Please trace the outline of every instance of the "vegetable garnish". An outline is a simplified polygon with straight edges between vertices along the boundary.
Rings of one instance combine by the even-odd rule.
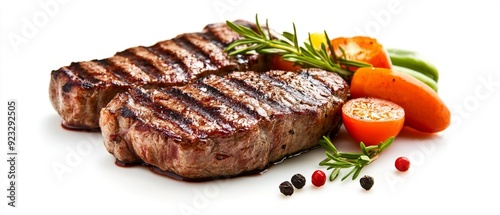
[[[336,54],[345,56],[345,59],[364,62],[371,64],[373,67],[384,68],[391,68],[392,66],[390,59],[384,47],[374,38],[369,37],[365,36],[356,36],[352,37],[338,37],[331,40],[330,42],[333,47],[336,51]],[[356,67],[351,69],[357,69]],[[343,52],[340,51],[343,50]]]
[[[424,83],[409,75],[395,70],[380,68],[359,68],[353,76],[350,87],[351,98],[372,97],[383,99],[396,103],[404,109],[405,113],[405,125],[422,132],[429,133],[439,132],[444,130],[451,124],[451,115],[450,111],[444,102],[434,90]]]
[[[433,89],[437,92],[438,88],[439,71],[437,69],[431,62],[427,61],[424,57],[417,53],[412,51],[392,48],[393,49],[387,49],[387,52],[390,58],[392,65],[392,69],[394,69],[412,76],[423,82]]]
[[[337,56],[334,49],[330,43],[325,44],[321,42],[321,47],[317,49],[313,47],[310,34],[308,40],[302,44],[305,46],[299,46],[295,24],[293,24],[293,33],[288,32],[284,32],[280,35],[271,33],[268,22],[266,19],[265,32],[259,22],[256,14],[256,24],[257,32],[245,26],[236,24],[230,21],[225,22],[231,29],[244,37],[235,41],[228,46],[225,50],[231,55],[256,53],[263,54],[276,54],[281,55],[282,59],[293,63],[303,68],[311,67],[318,68],[337,73],[346,80],[350,80],[355,71],[348,70],[349,68],[372,67],[369,63],[349,60],[342,56]],[[330,40],[325,30],[324,34],[327,41],[331,41]]]
[[[394,137],[390,137],[383,142],[377,145],[367,146],[362,142],[360,142],[361,153],[355,153],[339,152],[328,137],[324,136],[320,142],[320,146],[326,151],[325,153],[327,157],[319,163],[320,166],[324,166],[328,167],[327,170],[333,169],[329,177],[329,180],[332,181],[336,179],[342,169],[348,168],[352,168],[350,172],[342,178],[342,181],[352,175],[352,180],[356,179],[360,173],[363,168],[371,163],[378,158],[381,152],[390,146],[394,140]]]
[[[362,97],[360,98],[352,99],[346,102],[342,107],[342,117],[345,128],[351,137],[357,142],[362,142],[366,145],[376,145],[392,136],[396,137],[399,133],[404,125],[405,115],[404,109],[400,106],[390,101],[380,99],[367,97]]]
[[[437,92],[438,90],[438,84],[436,81],[422,73],[419,72],[408,68],[395,65],[392,65],[392,69],[400,72],[405,73],[415,78],[424,83]]]
[[[439,71],[432,63],[428,61],[422,56],[418,53],[412,51],[400,49],[389,48],[387,51],[393,65],[407,68],[418,72],[430,78],[436,82],[438,82],[439,76]]]

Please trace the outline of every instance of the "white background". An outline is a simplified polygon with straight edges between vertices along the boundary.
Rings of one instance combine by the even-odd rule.
[[[496,1],[418,1],[402,0],[368,1],[247,1],[236,0],[180,1],[74,1],[37,0],[33,1],[1,1],[1,48],[0,153],[0,190],[2,214],[88,214],[93,213],[134,214],[208,214],[309,213],[342,214],[346,213],[405,214],[439,213],[488,214],[498,212],[498,175],[500,84],[499,52],[500,48],[498,25],[500,4]],[[381,157],[361,172],[375,177],[375,186],[368,192],[364,191],[357,180],[328,182],[324,187],[316,188],[309,183],[289,198],[279,194],[278,185],[296,173],[302,173],[309,179],[314,170],[323,168],[317,165],[324,157],[323,151],[318,149],[273,166],[264,174],[215,182],[186,183],[159,176],[142,167],[122,168],[115,166],[113,157],[106,152],[99,133],[71,132],[60,128],[60,118],[50,105],[48,94],[50,71],[73,62],[108,57],[121,50],[138,45],[150,45],[184,32],[199,31],[208,23],[239,19],[253,20],[257,12],[262,22],[268,17],[271,27],[279,31],[291,30],[292,22],[296,23],[301,39],[311,32],[327,30],[331,37],[361,34],[375,37],[386,47],[395,47],[418,51],[435,63],[441,73],[439,93],[452,112],[452,125],[445,131],[436,135],[422,136],[405,129],[394,143]],[[7,207],[7,178],[8,166],[6,152],[7,101],[11,98],[18,101],[17,190],[16,208]],[[355,146],[343,129],[334,141],[341,150],[356,150]],[[400,156],[408,156],[413,164],[407,173],[398,173],[394,167],[394,160]],[[58,174],[53,167],[58,165],[67,167],[67,171]]]

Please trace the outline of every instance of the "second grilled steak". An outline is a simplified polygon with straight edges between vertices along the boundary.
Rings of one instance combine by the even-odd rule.
[[[258,56],[242,57],[230,57],[224,52],[224,48],[241,36],[234,32],[224,23],[207,25],[202,32],[182,34],[170,40],[162,41],[152,46],[146,47],[142,46],[130,48],[120,52],[110,58],[80,62],[76,62],[52,71],[49,90],[50,99],[54,108],[62,118],[64,126],[83,129],[93,129],[98,128],[99,111],[119,92],[123,92],[130,88],[141,86],[147,88],[171,86],[184,84],[194,79],[210,74],[225,73],[236,70],[266,70],[264,62]],[[252,23],[237,19],[236,23],[252,27],[256,26]]]
[[[341,124],[341,107],[348,97],[348,87],[346,82],[336,74],[317,69],[305,69],[297,72],[290,72],[273,70],[265,73],[247,72],[235,72],[223,77],[212,75],[183,86],[155,89],[136,88],[119,94],[101,111],[100,124],[105,146],[109,152],[122,162],[143,162],[154,166],[163,171],[171,172],[189,179],[199,179],[235,175],[264,168],[271,162],[275,162],[287,156],[316,146],[321,136],[331,132],[337,132]]]

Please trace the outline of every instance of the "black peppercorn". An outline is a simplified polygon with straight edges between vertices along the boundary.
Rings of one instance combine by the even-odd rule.
[[[300,189],[304,187],[306,182],[306,178],[302,175],[300,174],[296,174],[292,176],[291,181],[291,182],[295,188]]]
[[[294,189],[291,183],[287,181],[283,182],[279,185],[280,192],[285,195],[287,196],[291,196],[293,194],[294,190]]]
[[[364,176],[360,179],[360,183],[362,187],[366,190],[370,190],[374,184],[374,180],[373,177],[365,175],[366,176]]]

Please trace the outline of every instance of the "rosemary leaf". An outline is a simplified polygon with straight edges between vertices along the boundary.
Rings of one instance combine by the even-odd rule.
[[[369,154],[365,145],[363,142],[360,142],[360,146],[361,150],[364,155],[369,156]]]
[[[326,158],[318,164],[321,166],[325,166],[324,165],[331,160],[330,158]]]
[[[329,152],[325,152],[326,155],[329,159],[334,161],[338,163],[348,163],[349,161],[342,158],[338,156],[334,155]]]
[[[280,54],[284,52],[281,49],[277,48],[263,48],[258,50],[259,53],[270,54]]]
[[[340,50],[342,54],[342,57],[343,59],[347,59],[347,57],[344,49],[340,46],[337,47],[340,49]]]
[[[269,39],[273,39],[272,38],[271,30],[270,30],[268,21],[266,18],[266,28],[268,33]],[[256,16],[256,21],[258,18],[256,14]]]
[[[342,169],[352,168],[347,175],[342,178],[342,181],[352,175],[353,180],[357,178],[364,167],[365,167],[377,159],[380,154],[383,150],[388,148],[392,143],[394,139],[392,136],[378,145],[372,146],[365,146],[362,142],[360,143],[361,153],[353,152],[339,152],[328,137],[324,136],[320,141],[320,146],[325,150],[325,154],[327,158],[323,159],[319,164],[321,166],[325,166],[329,170],[333,169],[334,173],[333,171],[329,177],[335,179],[341,170]],[[335,177],[331,176],[334,175]]]
[[[331,181],[335,180],[338,176],[340,172],[341,168],[335,168],[330,175],[329,180]]]
[[[349,176],[355,172],[358,168],[359,167],[356,167],[352,168],[350,172],[341,179],[342,181],[349,177]],[[355,179],[353,176],[353,181]]]
[[[228,46],[225,50],[229,55],[246,54],[280,54],[284,60],[292,62],[304,68],[319,68],[327,71],[334,72],[338,74],[347,81],[350,80],[354,72],[349,70],[353,67],[363,67],[372,65],[359,62],[339,58],[335,53],[334,47],[328,42],[322,45],[320,49],[313,48],[310,34],[307,42],[304,42],[302,47],[299,44],[295,23],[293,23],[293,34],[285,31],[281,34],[271,34],[268,19],[264,28],[261,26],[257,15],[255,15],[256,31],[246,26],[236,24],[230,21],[226,21],[228,27],[243,37],[235,41]],[[325,36],[327,41],[331,41],[330,40],[325,30]]]
[[[379,152],[381,152],[387,148],[393,143],[394,139],[394,137],[390,137],[390,138],[386,140],[382,143],[379,146]]]
[[[333,46],[330,41],[330,39],[326,31],[324,31],[324,34],[330,51],[330,55],[334,63],[338,63],[338,59],[336,55],[335,50]]]
[[[258,19],[257,14],[256,16],[256,24],[257,32],[261,35],[263,35],[264,39],[264,40],[268,40],[267,37],[263,31]],[[267,19],[266,22],[267,24]]]
[[[230,53],[234,55],[245,53],[250,53],[250,51],[255,50],[259,50],[257,49],[264,47],[261,45],[251,45],[253,46],[249,46],[241,49],[236,50]]]
[[[342,59],[344,58],[339,58],[338,61],[341,64],[346,66],[361,67],[368,67],[372,65],[363,62],[348,60]]]
[[[372,145],[370,146],[365,146],[368,151],[372,151],[378,149],[379,149],[379,145]],[[365,145],[364,144],[364,143],[361,142],[361,144]]]
[[[349,159],[357,159],[365,155],[358,153],[353,153],[339,152],[338,155],[339,157]]]
[[[294,34],[293,32],[294,38],[293,36],[294,47],[296,47],[298,53],[299,51],[300,53],[300,49],[298,44],[298,40],[296,28],[295,23],[293,23],[293,30]]]
[[[358,177],[360,173],[363,168],[363,166],[356,168],[356,170],[353,175],[352,178],[352,180],[354,180]]]
[[[325,136],[323,136],[323,138],[320,142],[320,146],[325,149],[325,150],[333,153],[334,154],[338,154],[338,152],[336,148],[334,146],[330,139]]]
[[[283,32],[282,36],[288,40],[289,41],[285,41],[289,44],[293,44],[293,41],[292,43],[294,36],[292,33],[288,32]]]

